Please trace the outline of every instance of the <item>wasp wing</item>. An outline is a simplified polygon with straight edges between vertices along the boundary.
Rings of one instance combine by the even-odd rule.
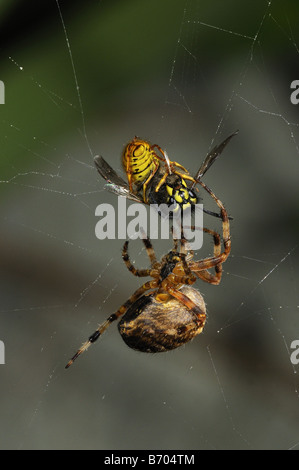
[[[198,171],[194,179],[198,182],[202,177],[216,160],[221,154],[222,153],[224,149],[233,137],[238,134],[238,130],[232,134],[228,137],[220,144],[216,146],[209,152]],[[203,209],[205,213],[206,213],[215,217],[221,217],[221,215],[217,213],[210,211],[206,209]],[[196,183],[193,183],[191,189],[194,189]],[[230,220],[233,220],[233,217],[229,217]]]
[[[239,131],[237,131],[231,135],[227,138],[220,144],[214,147],[209,153],[203,162],[196,175],[194,179],[197,181],[201,179],[202,177],[207,171],[219,156],[220,156],[224,149],[233,137],[238,134]],[[192,185],[195,186],[196,182]]]
[[[144,203],[144,201],[136,195],[130,192],[128,188],[117,185],[113,183],[108,183],[104,185],[105,189],[119,196],[125,197],[130,200],[140,203]]]
[[[127,198],[135,202],[143,203],[143,200],[136,195],[131,192],[128,185],[115,171],[108,163],[104,158],[100,156],[96,156],[94,159],[95,165],[99,173],[107,182],[104,187],[109,191],[113,193]]]
[[[116,185],[127,187],[129,187],[127,183],[122,179],[108,163],[104,158],[100,156],[96,156],[94,159],[95,164],[97,169],[100,174],[108,183],[112,183]]]

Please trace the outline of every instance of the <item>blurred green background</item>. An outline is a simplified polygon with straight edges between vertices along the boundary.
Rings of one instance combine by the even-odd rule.
[[[5,343],[6,363],[0,367],[0,449],[286,449],[299,447],[299,412],[297,368],[290,363],[290,343],[299,337],[298,266],[298,210],[299,108],[290,103],[290,83],[298,78],[299,10],[297,1],[247,1],[241,5],[237,0],[85,1],[3,1],[0,8],[0,78],[5,84],[5,105],[1,105],[0,212],[2,223],[0,251],[1,286],[0,339]],[[204,178],[232,214],[232,254],[225,265],[222,283],[217,287],[197,282],[207,302],[208,320],[203,334],[185,347],[167,354],[149,355],[134,352],[123,343],[115,325],[68,371],[63,370],[66,362],[97,325],[118,308],[141,283],[127,271],[121,259],[122,240],[97,240],[94,233],[96,206],[102,202],[116,203],[116,197],[103,190],[103,182],[93,166],[93,155],[102,154],[114,168],[121,170],[120,156],[123,146],[136,135],[164,147],[172,159],[184,164],[194,175],[208,150],[238,128],[240,132]],[[139,268],[148,264],[140,242],[131,243],[132,257]],[[170,242],[155,242],[158,256],[169,250]],[[197,256],[201,258],[211,253],[212,245],[208,239]],[[207,216],[204,225],[220,231],[219,221]]]

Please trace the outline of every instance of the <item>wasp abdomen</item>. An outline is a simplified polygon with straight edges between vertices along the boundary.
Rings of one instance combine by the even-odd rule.
[[[150,143],[136,138],[126,146],[123,153],[123,165],[128,177],[129,184],[136,183],[141,183],[147,179],[151,173],[155,172],[159,164],[156,156],[151,147]]]

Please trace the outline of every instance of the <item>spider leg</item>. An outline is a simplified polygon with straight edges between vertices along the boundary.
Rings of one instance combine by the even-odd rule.
[[[155,151],[154,153],[157,158],[164,161],[168,161],[167,160],[165,156],[165,153],[164,152],[160,146],[156,144],[153,144],[151,147],[152,151],[156,147],[163,156],[163,158],[161,158]]]
[[[157,264],[157,259],[151,242],[148,236],[145,236],[145,233],[142,239],[142,240],[145,246],[147,254],[150,260],[152,267],[156,262]]]
[[[229,255],[231,247],[230,229],[229,218],[226,210],[223,204],[209,188],[201,181],[199,181],[199,183],[210,195],[214,200],[220,209],[220,214],[222,221],[222,229],[223,237],[224,251],[223,258],[224,258],[223,262],[226,260]]]
[[[187,276],[191,276],[192,274],[192,273],[190,269],[186,260],[186,255],[185,253],[181,253],[180,255],[182,262],[183,267],[185,275]]]
[[[180,238],[176,238],[174,235],[174,227],[172,224],[171,227],[170,227],[173,240],[173,250],[171,251],[176,252],[178,252],[179,245],[179,241],[181,241],[181,239]]]
[[[196,277],[192,272],[187,262],[186,258],[187,254],[182,252],[177,254],[181,258],[181,263],[178,263],[173,269],[172,273],[168,275],[167,280],[166,286],[166,290],[167,290],[169,285],[168,282],[169,280],[172,284],[177,286],[181,284],[190,285],[194,284],[196,281]],[[192,254],[189,251],[188,255]],[[162,289],[164,288],[162,285]]]
[[[192,272],[187,262],[187,256],[189,262],[193,257],[193,252],[192,250],[188,250],[187,246],[186,248],[187,241],[184,236],[183,232],[183,228],[182,227],[181,240],[181,249],[179,255],[182,261],[183,268],[185,275],[180,277],[176,276],[177,282],[184,284],[192,284],[194,283],[196,279],[192,274]],[[176,266],[173,271],[175,275],[176,270]],[[187,278],[189,278],[189,281],[187,281]],[[192,282],[190,282],[190,279],[192,279]]]
[[[187,255],[188,257],[188,261],[192,259],[193,255],[193,251],[188,249],[186,246],[187,242],[183,232],[183,227],[181,227],[181,240],[180,238],[181,248],[178,254],[182,261],[183,268],[185,275],[179,276],[175,273],[177,268],[174,268],[174,271],[176,283],[187,284],[193,284],[196,279],[192,274],[192,272],[187,262]],[[178,239],[173,237],[174,247],[174,251],[178,252]],[[173,225],[171,228],[173,236]]]
[[[167,279],[172,283],[175,285],[182,285],[180,284],[190,285],[194,284],[196,281],[196,276],[194,276],[187,266],[187,271],[190,271],[190,274],[189,272],[185,274],[181,275],[179,275],[175,274],[175,269],[173,273],[169,275]],[[183,262],[184,269],[185,271],[185,267]]]
[[[218,264],[214,266],[215,271],[214,275],[210,273],[207,269],[199,271],[194,270],[193,272],[202,280],[209,283],[214,285],[218,285],[220,283],[222,275],[223,268],[222,267],[222,263]],[[205,232],[210,234],[213,236],[214,244],[214,257],[216,257],[220,256],[221,252],[221,239],[219,234],[218,233],[208,229],[204,228]]]
[[[214,266],[215,271],[215,275],[212,274],[206,269],[197,270],[196,268],[190,269],[190,271],[195,273],[197,277],[206,282],[210,283],[214,285],[218,285],[220,283],[222,274],[222,262]],[[213,238],[214,244],[214,248],[213,257],[218,257],[221,253],[221,239],[220,235],[216,232],[206,228],[195,227],[193,226],[190,228],[193,230],[195,229],[202,230],[206,233],[210,234]]]
[[[78,350],[74,356],[71,359],[66,366],[66,369],[68,369],[78,357],[90,347],[90,345],[94,343],[104,332],[110,325],[110,324],[116,320],[121,316],[126,313],[128,309],[137,299],[143,295],[145,291],[151,289],[155,289],[158,283],[156,280],[152,280],[145,283],[139,288],[135,292],[118,310],[107,318],[89,338]]]
[[[198,182],[210,195],[214,200],[220,209],[220,213],[222,221],[222,229],[223,237],[224,251],[220,253],[219,247],[219,243],[220,239],[218,234],[211,232],[214,237],[214,245],[216,245],[216,255],[212,257],[203,259],[203,260],[191,263],[189,265],[192,272],[201,271],[214,267],[216,271],[216,276],[221,276],[221,267],[219,271],[219,265],[216,269],[216,266],[221,264],[226,261],[230,253],[231,248],[230,229],[229,220],[227,212],[223,204],[207,186],[203,182],[199,180]],[[209,233],[208,229],[205,229],[206,232]]]
[[[143,236],[142,240],[144,244],[149,258],[151,263],[151,268],[147,269],[136,269],[132,263],[131,262],[128,253],[128,249],[129,241],[126,241],[123,247],[122,256],[125,263],[129,271],[134,275],[138,277],[146,277],[151,275],[151,271],[153,267],[157,264],[157,261],[153,247],[149,238],[145,236],[145,233],[143,232]]]
[[[183,254],[187,256],[188,256],[188,260],[192,259],[194,253],[193,250],[189,249],[187,240],[184,234],[184,228],[188,228],[193,230],[198,229],[203,230],[202,228],[193,226],[189,227],[185,226],[184,227],[182,223],[178,226],[176,231],[173,224],[171,227],[171,231],[174,245],[173,251],[174,251],[178,253],[178,251],[180,256]],[[178,232],[180,227],[181,234],[180,232],[180,237],[175,236]],[[181,247],[179,252],[178,248],[180,242]]]
[[[195,315],[199,323],[200,323],[203,327],[206,319],[206,315],[205,312],[198,307],[191,299],[181,292],[175,288],[168,284],[167,287],[167,292],[173,297],[183,304],[187,308]]]
[[[125,264],[127,268],[134,276],[141,277],[146,277],[150,275],[150,273],[151,269],[136,269],[134,265],[131,262],[128,253],[128,246],[129,242],[127,241],[126,241],[123,247],[122,253],[122,257]]]
[[[198,278],[213,285],[219,285],[221,280],[222,275],[222,264],[220,264],[215,266],[216,273],[215,275],[211,274],[208,270],[197,271],[199,272],[194,271],[194,272]],[[218,267],[221,271],[221,272],[217,273]]]

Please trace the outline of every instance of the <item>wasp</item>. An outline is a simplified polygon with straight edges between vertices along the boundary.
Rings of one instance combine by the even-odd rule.
[[[179,209],[194,208],[200,199],[196,185],[215,161],[220,155],[229,142],[238,132],[238,130],[227,138],[220,144],[214,147],[208,154],[194,177],[191,176],[187,169],[180,164],[170,160],[166,152],[162,150],[160,146],[143,140],[136,137],[125,146],[122,156],[122,164],[127,177],[128,182],[124,181],[107,162],[102,156],[96,156],[94,160],[97,169],[100,174],[106,181],[105,189],[118,195],[123,196],[135,202],[160,205],[165,204],[172,209],[174,215]],[[204,212],[219,218],[219,214],[204,209]]]

